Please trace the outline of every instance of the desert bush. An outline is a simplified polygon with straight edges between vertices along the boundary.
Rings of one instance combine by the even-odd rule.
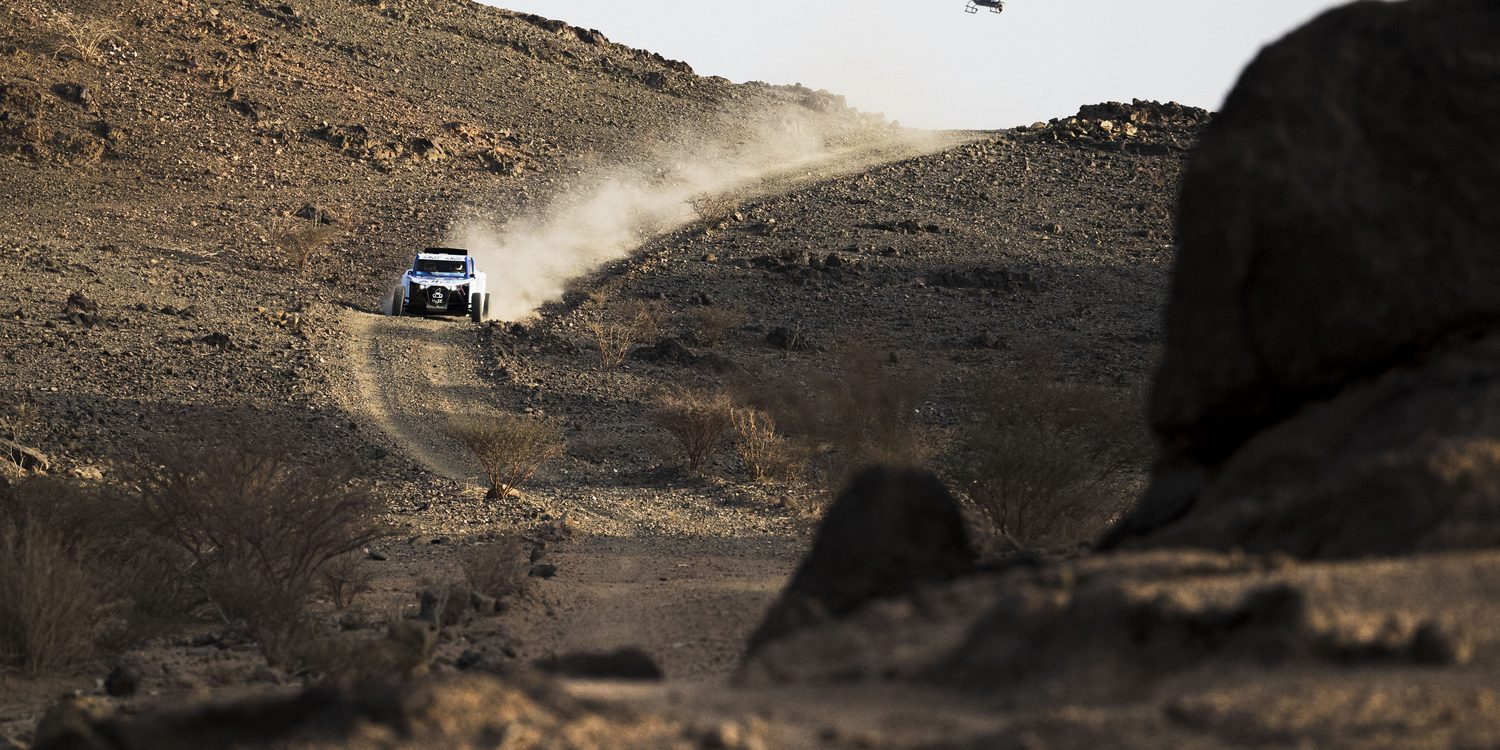
[[[505,537],[484,545],[468,549],[460,557],[460,564],[471,590],[504,601],[524,595],[529,581],[529,554],[531,545],[520,537]]]
[[[744,323],[748,317],[743,311],[735,308],[704,305],[693,308],[689,314],[689,318],[693,334],[698,343],[705,346],[716,346],[722,343],[730,331]]]
[[[704,464],[722,445],[732,424],[733,402],[728,396],[721,393],[703,393],[687,390],[677,390],[658,397],[647,415],[650,421],[668,432],[674,440],[681,455],[686,461],[690,471],[700,473]]]
[[[305,606],[313,585],[331,561],[383,537],[387,532],[378,519],[379,505],[365,489],[353,482],[352,463],[312,466],[293,461],[291,448],[268,434],[243,434],[227,445],[168,445],[136,470],[137,508],[156,534],[176,548],[190,563],[184,575],[226,622],[243,620],[272,663],[287,663],[306,623]]]
[[[742,400],[765,410],[794,442],[804,443],[803,455],[810,457],[824,491],[836,494],[857,471],[872,465],[929,466],[947,445],[947,435],[940,427],[924,422],[922,415],[928,392],[938,375],[929,368],[922,370],[879,361],[869,353],[846,351],[835,353],[832,360],[792,372],[784,377],[743,383],[740,388]]]
[[[87,659],[96,648],[120,649],[181,622],[191,604],[190,592],[176,584],[175,574],[182,561],[151,535],[115,489],[45,477],[26,480],[0,499],[0,533],[9,534],[4,552],[0,552],[0,577],[8,578],[0,587],[0,607],[11,607],[6,614],[0,614],[0,639],[11,644],[0,648],[13,656],[0,656],[0,661],[15,660],[15,644],[34,639],[26,632],[39,632],[36,627],[21,627],[18,623],[45,621],[87,609],[88,616],[77,621],[88,625],[88,637],[60,637],[57,642],[73,642],[78,658]],[[61,661],[52,658],[26,659],[34,665],[23,669],[45,671],[72,662],[70,657]],[[36,592],[50,592],[55,601],[38,599]],[[76,634],[69,623],[56,630]]]
[[[632,300],[619,306],[617,311],[611,312],[610,298],[606,292],[597,290],[589,295],[589,309],[585,315],[585,329],[591,337],[599,354],[601,366],[610,369],[620,365],[634,346],[655,336],[661,329],[661,312],[658,306],[639,300]]]
[[[528,417],[506,413],[487,416],[462,415],[451,419],[449,434],[478,459],[489,482],[491,498],[504,498],[531,478],[540,467],[560,456],[565,449],[561,426],[556,420]]]
[[[336,239],[338,232],[333,227],[318,223],[299,222],[275,230],[271,241],[284,256],[287,263],[298,270],[305,270],[314,257],[320,254]]]
[[[1138,390],[1043,380],[1035,377],[1008,376],[992,380],[986,392],[973,400],[972,419],[962,430],[961,448],[952,457],[952,474],[994,533],[1024,543],[1085,541],[1096,536],[1124,510],[1130,497],[1127,487],[1132,477],[1145,472],[1152,445],[1142,417],[1141,395]]]
[[[736,450],[748,475],[756,482],[777,481],[797,481],[805,472],[808,459],[805,450],[777,431],[773,418],[763,411],[750,407],[734,408],[729,415],[738,438]]]
[[[689,197],[686,201],[700,221],[711,223],[718,222],[733,213],[738,207],[738,203],[730,194],[700,193]]]
[[[363,554],[351,552],[332,559],[323,568],[320,574],[320,580],[326,593],[336,609],[343,610],[352,605],[356,597],[369,591],[373,580],[373,573],[365,562]]]
[[[80,560],[79,550],[59,533],[39,524],[16,523],[14,519],[0,522],[0,667],[17,668],[31,677],[90,660],[103,633],[104,615],[118,606],[103,597],[99,582]]]

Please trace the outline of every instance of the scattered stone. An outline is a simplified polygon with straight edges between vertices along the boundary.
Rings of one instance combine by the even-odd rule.
[[[546,579],[550,579],[555,576],[558,567],[554,564],[548,563],[539,563],[532,566],[527,574],[531,577]]]
[[[926,233],[937,234],[946,233],[942,227],[934,223],[920,223],[913,219],[903,219],[903,220],[879,222],[857,225],[857,228],[905,234],[921,234]]]
[[[1410,642],[1410,656],[1416,663],[1439,666],[1457,666],[1469,663],[1473,659],[1474,646],[1472,638],[1458,628],[1431,621],[1427,621],[1418,626]]]

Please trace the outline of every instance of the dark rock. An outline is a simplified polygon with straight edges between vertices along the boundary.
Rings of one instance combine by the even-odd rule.
[[[468,670],[480,664],[483,660],[483,655],[479,652],[471,649],[467,649],[455,660],[454,665],[458,670]]]
[[[689,365],[696,363],[702,358],[690,350],[677,338],[667,337],[659,340],[655,345],[637,348],[631,352],[630,357],[637,360],[661,364],[665,363]]]
[[[325,225],[336,225],[341,223],[339,216],[331,209],[312,203],[306,203],[295,212],[294,216],[310,221]]]
[[[1038,291],[1039,285],[1034,275],[1025,271],[1016,271],[1000,268],[979,267],[970,269],[938,269],[928,274],[924,279],[928,286],[955,288],[988,289],[1007,291]]]
[[[106,677],[103,684],[106,693],[113,697],[129,697],[134,695],[139,687],[140,677],[134,670],[124,666],[116,666]]]
[[[74,82],[66,82],[53,85],[51,89],[57,96],[71,103],[91,107],[94,102],[93,92],[91,88],[83,84]]]
[[[221,332],[213,332],[199,339],[199,342],[210,347],[226,352],[238,349],[238,347],[227,333]]]
[[[924,471],[872,467],[856,476],[828,511],[811,550],[788,585],[749,640],[748,654],[769,642],[818,623],[845,616],[871,600],[908,594],[926,585],[948,581],[971,570],[974,563],[961,510],[956,500],[936,477]]]
[[[1167,316],[1166,343],[1149,413],[1165,454],[1139,507],[1104,542],[1104,546],[1186,546],[1337,557],[1500,545],[1500,465],[1490,456],[1500,428],[1488,415],[1500,408],[1500,342],[1487,333],[1499,316],[1500,206],[1500,101],[1494,83],[1500,80],[1500,6],[1469,0],[1399,4],[1361,3],[1329,12],[1269,48],[1250,66],[1205,135],[1183,182],[1179,226],[1181,244]],[[1362,93],[1377,89],[1394,93],[1377,101]]]
[[[534,665],[542,671],[563,676],[588,679],[643,680],[664,680],[664,674],[649,654],[638,648],[626,647],[610,652],[584,652],[567,654],[537,661]]]
[[[557,566],[549,563],[539,563],[532,566],[528,573],[529,577],[548,579],[554,577],[557,571]]]
[[[66,319],[73,323],[87,327],[92,327],[100,322],[98,303],[79,291],[73,291],[69,296],[63,308],[63,313]]]
[[[1350,382],[1422,355],[1442,339],[1500,319],[1500,261],[1494,249],[1500,240],[1500,148],[1500,102],[1495,85],[1500,79],[1500,7],[1475,0],[1351,5],[1325,14],[1264,51],[1246,71],[1206,134],[1184,178],[1179,220],[1180,248],[1167,318],[1167,342],[1151,408],[1152,420],[1174,453],[1211,463],[1224,458],[1250,435]],[[1394,93],[1389,98],[1360,95],[1374,88]]]
[[[1473,641],[1456,628],[1430,621],[1418,625],[1410,643],[1410,656],[1416,663],[1440,666],[1453,666],[1467,664],[1473,657]]]

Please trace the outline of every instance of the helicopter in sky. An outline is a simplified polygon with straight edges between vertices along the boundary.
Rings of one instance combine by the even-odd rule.
[[[978,13],[981,8],[987,8],[993,13],[1000,14],[1004,9],[1004,0],[968,0],[965,10],[966,13],[973,14]]]

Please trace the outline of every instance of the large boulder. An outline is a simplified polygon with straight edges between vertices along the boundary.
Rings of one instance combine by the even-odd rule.
[[[958,503],[938,478],[924,471],[873,467],[857,475],[829,509],[810,553],[749,641],[747,652],[751,654],[768,642],[782,638],[798,630],[847,615],[872,600],[905,595],[932,584],[949,581],[973,569],[974,559]]]
[[[1167,342],[1152,398],[1151,419],[1164,445],[1164,459],[1140,508],[1106,547],[1166,527],[1159,541],[1217,547],[1244,545],[1319,555],[1353,555],[1434,546],[1500,543],[1500,521],[1483,522],[1481,515],[1500,515],[1500,493],[1471,482],[1457,490],[1439,456],[1500,437],[1500,425],[1484,418],[1500,401],[1483,382],[1500,374],[1491,343],[1475,343],[1500,323],[1500,33],[1500,5],[1488,0],[1413,0],[1400,3],[1362,2],[1331,11],[1264,51],[1247,70],[1206,133],[1184,179],[1179,220],[1180,249],[1167,316]],[[1467,528],[1461,535],[1423,531],[1455,523]],[[1455,382],[1452,367],[1479,381]]]

